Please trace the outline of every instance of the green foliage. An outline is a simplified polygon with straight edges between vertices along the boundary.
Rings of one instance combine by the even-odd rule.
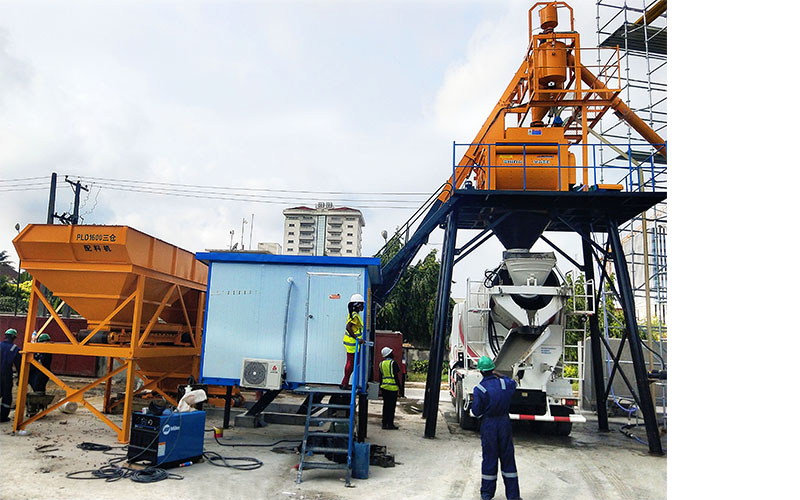
[[[615,276],[611,274],[611,282],[604,280],[604,287],[607,302],[605,312],[602,308],[602,302],[597,309],[599,327],[602,333],[607,322],[610,338],[621,338],[623,334],[625,325],[624,312],[614,297],[612,287]],[[584,329],[588,332],[588,316],[573,314],[576,302],[579,309],[585,309],[585,298],[571,298],[566,304],[567,320],[566,345],[574,345],[581,341]],[[667,330],[664,324],[659,325],[658,320],[652,320],[651,330],[655,339],[661,337],[665,339]],[[584,294],[585,286],[583,275],[579,275],[576,285],[576,295]],[[638,325],[639,336],[643,339],[647,338],[647,325],[643,322]],[[568,350],[565,354],[565,359],[569,361],[575,361],[578,353]],[[573,275],[567,275],[567,282],[571,287],[573,283]]]
[[[412,373],[427,373],[429,365],[429,360],[416,360],[411,363],[409,370]],[[449,372],[449,366],[447,362],[443,362],[442,367],[442,374],[445,374]]]
[[[32,277],[28,272],[22,271],[19,276],[19,288],[17,285],[17,280],[6,276],[0,277],[0,311],[5,312],[14,312],[16,303],[16,309],[19,314],[27,314],[27,311],[31,293],[32,283]],[[45,290],[45,296],[51,305],[55,308],[61,303],[61,299],[55,296],[49,290]],[[9,264],[7,251],[0,251],[0,261]]]
[[[429,360],[416,360],[410,364],[407,375],[407,380],[415,382],[426,382],[429,364]],[[443,362],[441,374],[443,382],[449,380],[449,366],[447,362]]]
[[[583,341],[584,331],[588,335],[589,328],[588,321],[588,316],[574,313],[575,309],[586,310],[585,297],[572,297],[567,302],[565,308],[567,314],[566,339],[566,345],[575,345]],[[604,288],[606,292],[607,304],[604,312],[601,302],[596,311],[601,332],[602,332],[606,321],[608,322],[610,336],[617,338],[622,336],[624,324],[624,315],[622,310],[614,300],[608,300],[613,297],[612,288],[614,276],[612,273],[611,278],[612,282],[604,280]],[[566,277],[566,282],[570,287],[574,287],[577,296],[584,295],[586,288],[584,275],[579,274],[576,282],[574,276],[569,273]],[[564,360],[569,361],[577,361],[577,351],[573,349],[567,349],[564,354]],[[578,370],[574,365],[565,365],[564,370],[565,376],[574,376],[566,374],[568,370]]]

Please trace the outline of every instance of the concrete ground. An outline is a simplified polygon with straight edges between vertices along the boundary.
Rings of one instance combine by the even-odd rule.
[[[421,408],[422,384],[407,387],[407,399],[399,401],[396,421],[401,430],[389,431],[380,429],[381,401],[370,401],[368,442],[387,446],[398,464],[393,468],[370,467],[368,480],[353,479],[353,488],[345,488],[343,471],[310,470],[304,472],[302,484],[295,484],[298,455],[288,450],[277,452],[269,448],[223,447],[216,443],[211,432],[206,433],[204,448],[227,457],[256,457],[265,464],[257,470],[242,471],[213,466],[207,462],[170,470],[182,477],[149,484],[136,483],[128,479],[114,481],[68,479],[67,473],[100,467],[112,457],[101,452],[79,450],[76,445],[85,441],[117,446],[115,434],[81,406],[76,414],[55,412],[28,426],[29,436],[12,435],[10,423],[0,424],[0,500],[67,499],[138,499],[162,498],[179,499],[284,499],[297,500],[374,499],[387,495],[407,499],[479,499],[481,450],[479,434],[462,430],[455,421],[449,396],[442,392],[436,439],[423,439],[424,423],[416,409]],[[623,420],[611,424],[612,432],[599,434],[593,414],[586,414],[589,423],[574,426],[571,437],[542,436],[533,433],[522,423],[515,423],[514,442],[522,499],[666,499],[666,458],[649,456],[646,446],[617,432]],[[271,425],[258,429],[231,428],[225,431],[224,443],[269,443],[282,439],[301,438],[303,430],[300,426]],[[221,426],[222,416],[215,415],[208,418],[206,427]],[[101,406],[101,395],[97,394],[88,399],[97,406]],[[498,484],[497,498],[504,498],[503,484]],[[48,451],[36,451],[42,445],[53,445]],[[111,416],[119,424],[119,416]]]

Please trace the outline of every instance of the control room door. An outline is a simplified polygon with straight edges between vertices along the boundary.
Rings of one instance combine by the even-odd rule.
[[[352,294],[359,293],[364,295],[364,273],[308,272],[308,295],[305,344],[304,380],[309,383],[339,384],[342,380],[346,356],[345,348],[342,343],[348,312],[347,304]]]

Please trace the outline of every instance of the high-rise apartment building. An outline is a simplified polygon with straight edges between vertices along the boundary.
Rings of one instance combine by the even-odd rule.
[[[283,244],[284,254],[299,255],[334,256],[360,256],[362,228],[365,224],[362,214],[359,210],[346,207],[335,207],[329,202],[318,202],[316,208],[302,206],[283,210],[285,218]]]

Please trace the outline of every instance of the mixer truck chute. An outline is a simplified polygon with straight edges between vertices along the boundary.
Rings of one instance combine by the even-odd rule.
[[[560,277],[554,252],[536,253],[525,250],[510,250],[503,253],[503,262],[481,282],[469,282],[466,299],[454,306],[450,345],[450,393],[461,428],[477,428],[477,421],[470,413],[473,389],[483,377],[477,367],[477,361],[482,355],[494,359],[496,371],[512,378],[518,383],[511,405],[511,419],[532,421],[540,428],[568,436],[574,422],[586,422],[585,417],[574,413],[572,406],[575,400],[570,382],[562,377],[560,363],[563,352],[566,312],[564,307],[571,291]]]

